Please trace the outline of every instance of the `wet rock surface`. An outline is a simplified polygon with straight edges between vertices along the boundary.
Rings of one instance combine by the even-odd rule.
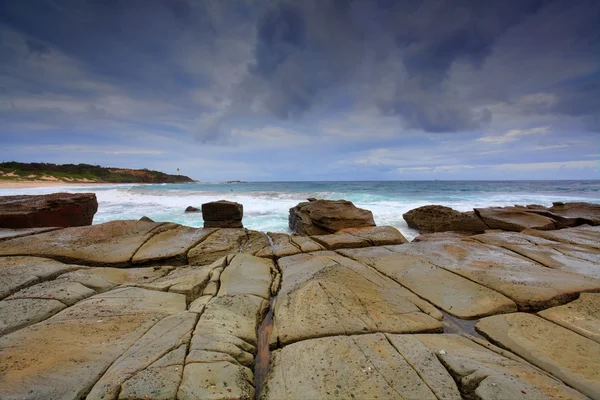
[[[0,196],[0,228],[8,228],[12,229],[50,227],[70,227],[90,225],[98,208],[97,200],[95,193],[52,193],[54,194],[41,195]]]
[[[491,232],[470,236],[448,234],[418,243],[408,243],[397,230],[389,227],[352,228],[310,237],[230,228],[199,229],[149,221],[117,221],[100,225],[54,230],[10,230],[0,242],[0,398],[15,399],[83,398],[94,399],[318,399],[331,398],[450,399],[561,399],[599,398],[600,366],[600,227],[584,226],[551,231]]]

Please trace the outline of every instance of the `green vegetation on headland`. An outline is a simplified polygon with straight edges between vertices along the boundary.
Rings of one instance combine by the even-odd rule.
[[[60,181],[68,183],[184,183],[195,182],[191,178],[181,175],[170,175],[162,172],[145,169],[140,170],[108,167],[102,167],[97,165],[81,164],[68,164],[60,165],[48,163],[34,163],[4,162],[0,164],[0,180],[23,181]]]

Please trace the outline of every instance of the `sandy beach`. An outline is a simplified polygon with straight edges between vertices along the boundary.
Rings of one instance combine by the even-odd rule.
[[[52,181],[41,180],[29,181],[20,181],[4,180],[0,180],[0,189],[28,188],[45,187],[54,187],[75,186],[79,187],[83,186],[116,185],[112,183],[86,182],[74,182]]]

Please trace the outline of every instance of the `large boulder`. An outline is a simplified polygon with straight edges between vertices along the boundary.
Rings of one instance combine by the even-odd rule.
[[[90,225],[98,208],[97,198],[94,193],[56,193],[47,195],[34,195],[0,196],[0,228],[9,228],[13,229],[43,227],[70,227]]]
[[[334,233],[342,229],[349,228],[371,227],[376,226],[371,211],[356,207],[352,202],[344,200],[315,200],[308,202],[303,202],[290,209],[289,220],[289,225],[291,230],[301,235],[321,235]]]
[[[232,202],[224,200],[212,202],[202,204],[202,213],[204,221],[204,228],[242,228],[243,209],[243,205],[236,202]]]
[[[417,230],[421,233],[430,233],[452,231],[480,233],[484,232],[488,228],[482,220],[473,212],[460,212],[451,208],[439,205],[426,205],[409,211],[402,215],[409,227]]]

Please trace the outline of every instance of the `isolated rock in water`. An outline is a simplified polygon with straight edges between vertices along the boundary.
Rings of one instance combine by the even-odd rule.
[[[476,208],[475,211],[491,229],[500,229],[510,231],[515,231],[519,232],[527,229],[548,230],[552,230],[556,229],[556,224],[554,220],[546,216],[536,214],[532,212],[528,212],[526,208],[518,207],[495,207],[491,208]]]
[[[204,222],[204,228],[242,228],[243,209],[243,205],[238,203],[224,200],[206,203],[202,204],[202,211]]]
[[[437,205],[427,205],[409,211],[402,215],[410,228],[417,229],[421,233],[430,233],[452,231],[482,233],[488,228],[484,222],[473,212],[460,212],[448,207]]]
[[[322,235],[336,232],[342,229],[349,228],[354,228],[376,226],[371,211],[356,207],[352,202],[344,200],[315,200],[308,202],[303,202],[290,209],[289,221],[289,225],[292,231],[302,235]]]
[[[200,212],[200,209],[197,208],[192,206],[188,206],[185,210],[186,213],[191,212]]]
[[[96,195],[92,193],[56,193],[47,195],[0,196],[0,228],[22,228],[45,227],[67,227],[91,225],[98,206]]]
[[[155,221],[148,217],[146,216],[144,216],[140,218],[139,221],[148,222],[155,222]]]

